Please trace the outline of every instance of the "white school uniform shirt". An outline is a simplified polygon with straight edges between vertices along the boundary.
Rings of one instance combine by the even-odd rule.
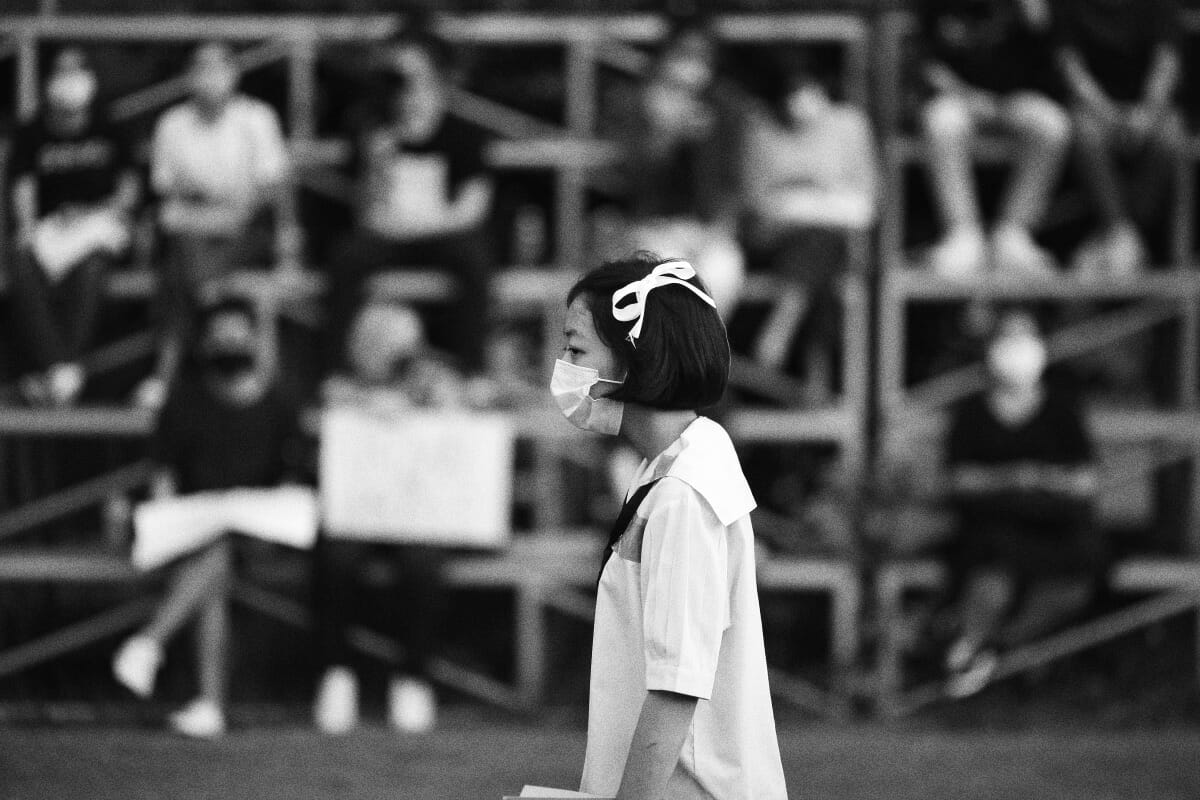
[[[630,492],[653,479],[663,478],[648,494],[604,567],[598,589],[591,670],[587,745],[581,791],[611,797],[619,787],[637,722],[648,690],[670,691],[698,698],[695,713],[665,798],[714,798],[718,800],[776,800],[787,796],[771,704],[756,583],[753,534],[748,513],[756,506],[729,436],[718,423],[699,417],[666,451],[637,469]]]

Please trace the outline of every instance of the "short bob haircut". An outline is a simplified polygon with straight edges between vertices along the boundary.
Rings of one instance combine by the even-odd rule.
[[[640,252],[629,257],[608,262],[584,275],[568,292],[567,304],[584,297],[600,340],[611,350],[626,373],[623,385],[607,396],[613,399],[665,410],[698,410],[716,405],[721,400],[728,381],[730,362],[730,349],[725,327],[717,310],[683,287],[670,284],[656,288],[646,296],[643,326],[635,345],[627,338],[634,322],[619,322],[612,314],[612,296],[624,287],[649,275],[654,268],[673,259],[663,259],[651,253]],[[697,276],[689,281],[708,295],[708,290]]]

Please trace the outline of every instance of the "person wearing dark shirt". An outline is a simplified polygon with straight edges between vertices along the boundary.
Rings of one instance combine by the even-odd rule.
[[[155,460],[161,468],[153,492],[156,497],[278,486],[295,466],[301,441],[296,410],[261,364],[259,342],[261,322],[255,323],[251,309],[242,301],[226,300],[203,310],[195,358],[179,377],[161,411],[154,446]],[[196,619],[200,693],[196,700],[170,717],[172,728],[188,736],[213,737],[225,731],[226,676],[224,670],[229,624],[228,597],[233,568],[231,542],[223,539],[183,561],[174,571],[168,591],[149,623],[121,646],[112,664],[116,678],[138,696],[150,696],[165,647],[184,625]]]
[[[1069,94],[1085,178],[1097,204],[1102,229],[1079,249],[1073,264],[1082,277],[1130,277],[1138,274],[1148,261],[1141,228],[1160,218],[1166,189],[1186,137],[1181,117],[1173,104],[1182,74],[1180,8],[1174,0],[1063,0],[1058,26],[1058,62]]]
[[[481,371],[489,316],[489,287],[492,265],[486,230],[494,192],[493,182],[484,164],[485,131],[448,113],[452,54],[447,44],[422,29],[413,29],[386,45],[380,57],[385,100],[378,118],[366,126],[358,141],[357,164],[360,203],[356,230],[331,258],[329,306],[331,327],[326,366],[336,371],[344,368],[345,337],[351,320],[363,301],[368,278],[382,268],[435,267],[451,271],[457,279],[457,295],[446,313],[427,316],[432,343],[457,357],[467,372]]]
[[[1000,315],[986,353],[991,385],[983,394],[965,401],[954,412],[946,456],[952,500],[959,516],[960,530],[951,548],[951,564],[957,588],[958,636],[947,651],[948,691],[955,696],[969,695],[985,685],[997,663],[996,651],[1048,632],[1084,608],[1104,562],[1103,544],[1092,525],[1092,501],[1098,486],[1093,449],[1080,409],[1061,386],[1043,380],[1047,349],[1032,315],[1012,309]]]
[[[1067,114],[1054,100],[1052,49],[1049,42],[1050,12],[1047,0],[925,0],[919,6],[922,80],[928,97],[921,116],[928,153],[927,163],[945,234],[930,252],[930,267],[940,275],[967,279],[981,272],[990,263],[994,268],[1032,274],[1049,274],[1054,260],[1035,240],[1032,233],[1045,212],[1069,148],[1071,126]],[[1011,138],[1014,158],[1012,173],[989,239],[982,219],[973,172],[972,146],[979,132],[990,129]]]
[[[75,402],[87,379],[81,361],[92,342],[102,298],[102,281],[113,259],[128,246],[129,215],[138,200],[139,188],[126,140],[93,110],[97,78],[78,49],[66,49],[56,57],[45,87],[45,111],[15,130],[10,163],[16,231],[16,252],[10,262],[14,336],[24,347],[22,390],[29,401],[61,405]]]

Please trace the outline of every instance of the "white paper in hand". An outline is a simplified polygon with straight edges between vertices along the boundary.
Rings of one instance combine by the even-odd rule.
[[[592,798],[598,800],[611,800],[611,798],[602,798],[599,796],[575,791],[530,785],[526,785],[521,791],[520,798],[540,798],[552,800],[558,798],[565,800],[569,798]]]
[[[315,493],[307,487],[290,486],[271,489],[236,489],[227,491],[198,493],[139,504],[134,513],[134,537],[132,559],[135,566],[144,570],[154,569],[182,556],[198,551],[227,533],[234,532],[270,542],[308,550],[315,543],[318,521],[318,509]]]
[[[114,213],[107,211],[95,211],[74,216],[69,221],[61,215],[53,214],[40,221],[34,229],[32,245],[35,258],[51,283],[58,283],[76,266],[97,251],[117,255],[129,246],[129,230]]]

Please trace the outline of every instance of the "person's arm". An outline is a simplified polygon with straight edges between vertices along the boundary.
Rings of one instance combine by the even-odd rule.
[[[698,698],[672,692],[652,690],[648,692],[641,710],[616,798],[620,800],[643,800],[663,797],[669,780],[678,763],[683,745],[692,722]]]
[[[465,180],[456,194],[449,209],[447,224],[448,232],[455,232],[473,229],[483,224],[491,208],[494,192],[494,185],[491,178],[482,173]]]
[[[1132,124],[1139,134],[1146,135],[1159,123],[1168,112],[1182,76],[1182,61],[1178,49],[1172,44],[1161,44],[1155,50],[1151,68],[1148,73],[1141,99],[1131,113]]]
[[[1101,121],[1111,125],[1117,124],[1122,116],[1117,105],[1105,92],[1088,69],[1080,52],[1070,45],[1059,48],[1056,54],[1056,60],[1072,99]]]
[[[24,249],[30,246],[37,221],[37,187],[34,177],[28,173],[15,178],[13,189],[13,211],[16,227],[16,243],[18,247]]]

